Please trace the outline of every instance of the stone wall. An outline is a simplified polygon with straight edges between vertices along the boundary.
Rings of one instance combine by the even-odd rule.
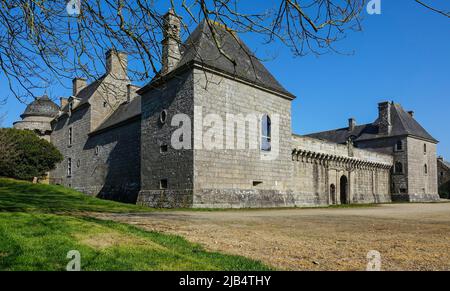
[[[437,161],[436,144],[410,137],[407,138],[408,170],[408,196],[408,201],[413,202],[418,202],[435,201],[439,200],[437,184]],[[428,170],[425,172],[425,164]],[[424,146],[426,146],[426,151],[424,150]],[[399,197],[401,199],[405,199],[400,197]]]
[[[393,200],[399,201],[422,202],[436,201],[438,199],[437,190],[437,185],[436,144],[409,136],[396,137],[363,141],[358,142],[358,147],[391,154],[394,158],[394,164],[400,162],[403,166],[403,173],[392,172],[392,181],[391,190]],[[395,143],[402,141],[402,149],[398,150]],[[425,165],[427,165],[428,174],[425,174]],[[424,145],[426,145],[428,151],[424,152]]]
[[[140,121],[136,120],[118,127],[90,136],[90,106],[85,106],[72,112],[70,116],[65,114],[55,123],[51,138],[52,142],[64,156],[64,160],[50,174],[51,182],[73,188],[87,194],[103,198],[125,202],[135,203],[140,186]],[[68,176],[68,165],[70,157],[72,165],[72,174]],[[72,128],[72,144],[69,146],[69,128]]]
[[[354,203],[383,203],[391,201],[390,190],[390,171],[393,161],[392,156],[380,153],[354,148],[350,145],[341,145],[307,137],[293,136],[293,142],[294,150],[292,156],[294,166],[292,179],[294,187],[293,191],[303,197],[303,204],[322,205]]]
[[[194,102],[196,107],[194,127],[194,141],[195,145],[194,156],[194,190],[193,207],[263,207],[294,206],[296,201],[291,190],[290,177],[292,170],[290,157],[291,149],[291,101],[276,94],[259,89],[247,84],[209,72],[194,70]],[[260,151],[259,138],[261,129],[259,119],[262,114],[268,114],[272,121],[272,152],[264,152]],[[217,124],[207,122],[214,115],[220,119],[221,123],[217,128],[222,129],[214,139],[210,139],[208,133],[211,127]],[[245,132],[237,130],[237,123],[244,124],[247,117],[254,120],[245,126]],[[217,141],[216,146],[211,148],[206,145],[208,140]],[[227,127],[227,118],[231,133],[228,142],[226,137]],[[256,142],[256,148],[250,149],[249,140]],[[245,146],[238,149],[238,142],[245,141]],[[275,149],[277,141],[280,146]]]
[[[449,163],[445,164],[443,158],[438,158],[437,162],[437,166],[438,184],[440,197],[450,199],[450,168],[447,164]]]
[[[171,126],[173,117],[177,114],[185,114],[192,122],[193,110],[193,77],[190,71],[173,78],[143,94],[142,98],[141,143],[141,189],[138,200],[138,204],[156,207],[192,207],[193,171],[194,163],[192,146],[188,149],[172,149],[171,136],[179,128],[178,124]],[[167,121],[163,123],[160,119],[163,110],[167,115]],[[167,180],[167,189],[162,189],[161,180]],[[192,125],[191,128],[191,137],[182,137],[192,142]],[[167,146],[167,152],[162,150],[161,146]]]

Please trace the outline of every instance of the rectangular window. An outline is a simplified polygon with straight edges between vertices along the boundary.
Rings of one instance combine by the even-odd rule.
[[[262,184],[264,182],[260,181],[253,181],[253,186],[255,187]]]
[[[68,142],[69,146],[72,146],[73,138],[73,130],[71,126],[69,129],[69,140]]]
[[[168,187],[168,180],[166,179],[161,179],[160,182],[160,189],[167,189]]]
[[[67,176],[70,177],[72,176],[72,159],[70,158],[68,158],[67,169]]]
[[[397,141],[395,148],[396,151],[403,151],[403,142],[401,141]]]

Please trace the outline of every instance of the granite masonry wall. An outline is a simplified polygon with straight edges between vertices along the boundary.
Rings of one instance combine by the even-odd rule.
[[[376,152],[358,149],[350,145],[342,145],[302,136],[293,136],[294,144],[294,150],[292,156],[294,166],[293,170],[294,192],[309,200],[309,204],[318,205],[325,205],[355,203],[385,203],[391,201],[389,179],[393,160],[392,156]]]
[[[193,77],[191,72],[186,72],[171,79],[143,94],[142,98],[141,143],[141,189],[138,199],[138,204],[156,207],[192,207],[193,181],[193,170],[194,166],[192,144],[192,123],[189,131],[191,136],[183,136],[184,141],[188,140],[189,148],[181,149],[174,149],[171,142],[172,134],[181,127],[179,123],[172,125],[173,118],[178,114],[185,114],[188,120],[192,121],[193,111]],[[167,120],[162,123],[161,119],[162,113],[167,116]]]
[[[275,94],[238,81],[195,69],[194,74],[194,102],[195,106],[194,137],[194,188],[193,207],[210,207],[231,208],[294,206],[297,202],[291,190],[291,174],[292,167],[290,157],[291,149],[291,101]],[[268,152],[261,152],[259,138],[261,129],[260,118],[264,114],[268,114],[272,122],[272,150]],[[245,132],[238,130],[238,124],[245,124]],[[211,135],[211,128],[220,129],[215,135]],[[256,148],[250,149],[249,142],[256,142]],[[238,142],[243,142],[243,147],[238,148]],[[220,124],[211,121],[217,118]],[[208,141],[212,141],[213,146],[208,146]]]

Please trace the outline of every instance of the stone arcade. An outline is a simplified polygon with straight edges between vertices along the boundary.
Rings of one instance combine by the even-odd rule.
[[[66,158],[50,175],[51,182],[65,185],[94,196],[156,207],[277,207],[310,206],[350,203],[382,203],[394,200],[417,201],[434,201],[439,199],[437,187],[436,142],[415,120],[412,112],[405,112],[400,105],[389,102],[379,103],[379,118],[371,124],[357,125],[354,119],[349,119],[349,127],[305,136],[293,135],[291,131],[291,102],[296,98],[284,88],[250,52],[237,36],[215,23],[203,21],[182,45],[179,34],[179,19],[171,10],[164,18],[166,29],[163,42],[163,66],[160,73],[142,89],[132,85],[127,75],[127,57],[125,53],[109,50],[106,55],[107,72],[89,85],[83,78],[74,79],[72,96],[61,99],[61,106],[49,105],[46,96],[30,104],[16,127],[31,129],[48,136]],[[194,148],[175,150],[171,145],[171,135],[178,128],[171,126],[171,119],[177,114],[183,114],[192,120],[192,130],[188,136],[195,144],[201,138],[196,131],[196,114],[194,108],[201,108],[203,115],[216,114],[225,120],[228,113],[245,115],[255,113],[266,115],[265,122],[247,128],[249,136],[261,136],[261,148],[231,150]],[[278,116],[278,153],[274,159],[261,159],[261,155],[271,151],[271,116]],[[217,49],[210,28],[220,38],[222,50]]]

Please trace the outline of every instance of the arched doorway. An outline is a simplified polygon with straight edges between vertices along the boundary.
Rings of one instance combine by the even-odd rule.
[[[340,200],[341,204],[347,204],[349,203],[348,198],[348,180],[346,176],[344,175],[343,175],[340,180]]]
[[[331,204],[333,205],[337,204],[336,190],[336,186],[333,184],[331,184],[330,187],[330,194]]]

